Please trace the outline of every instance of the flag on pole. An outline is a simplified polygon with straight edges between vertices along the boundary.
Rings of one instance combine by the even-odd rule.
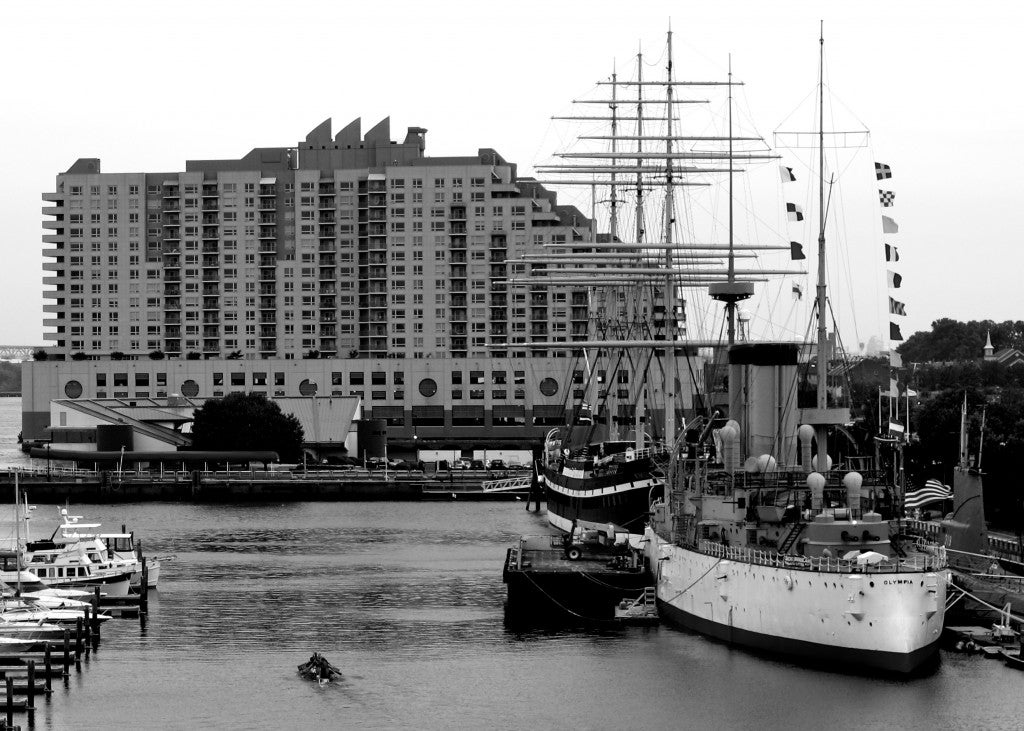
[[[895,350],[891,350],[889,354],[890,366],[893,368],[902,368],[903,366],[902,356]]]
[[[800,284],[794,282],[792,286],[792,292],[798,300],[802,298],[802,288]]]
[[[885,244],[885,256],[887,262],[896,262],[900,260],[898,250],[896,246],[888,244]]]
[[[911,509],[919,508],[928,503],[952,499],[952,492],[950,488],[939,481],[934,479],[927,480],[923,487],[913,490],[908,491],[905,496],[904,504],[906,508]]]
[[[783,183],[792,182],[796,180],[795,176],[793,173],[793,168],[782,165],[780,168],[780,176]]]
[[[802,208],[796,204],[787,202],[786,205],[787,215],[791,221],[801,221],[804,219]]]
[[[883,233],[898,233],[898,226],[896,222],[890,217],[886,216],[882,216]]]
[[[904,426],[898,422],[890,421],[889,424],[889,433],[904,434],[905,430]]]
[[[896,378],[890,377],[890,382],[888,396],[891,397],[899,397],[899,388],[898,383]]]
[[[898,301],[891,297],[889,297],[889,308],[890,314],[906,316],[905,305],[904,303]]]
[[[890,326],[889,341],[903,341],[904,339],[901,333],[899,326],[895,323],[890,322]]]
[[[890,179],[892,176],[891,169],[888,164],[875,162],[876,180]]]
[[[803,252],[801,243],[790,241],[791,260],[803,260],[807,258]]]
[[[879,191],[880,202],[882,207],[892,207],[894,204],[895,193],[891,191],[880,190]]]
[[[887,272],[888,276],[888,284],[889,288],[894,289],[900,288],[902,281],[902,276],[898,273],[890,270]]]

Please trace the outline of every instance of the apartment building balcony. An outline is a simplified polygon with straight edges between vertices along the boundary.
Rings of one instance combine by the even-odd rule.
[[[336,325],[332,324],[320,324],[320,336],[325,337],[335,337],[337,334]]]
[[[220,310],[219,296],[216,296],[217,287],[212,287],[212,292],[207,292],[205,287],[204,290],[204,295],[202,303],[202,308],[205,310]]]
[[[220,343],[219,339],[211,339],[209,340],[204,340],[203,347],[203,354],[218,354],[220,350]]]
[[[449,230],[449,233],[453,235],[461,235],[467,233],[467,228],[466,223],[462,222],[451,222]]]
[[[359,307],[363,309],[375,309],[386,310],[388,305],[387,299],[386,295],[371,294],[370,296],[360,295]]]
[[[276,225],[276,215],[272,213],[270,214],[262,213],[259,218],[257,222],[261,225]]]
[[[360,324],[367,323],[387,323],[387,317],[386,313],[380,312],[367,312],[365,311],[360,313],[359,320]]]
[[[463,323],[452,323],[451,328],[451,332],[452,336],[466,336],[468,333],[468,328],[467,324]]]
[[[588,327],[585,325],[573,325],[570,334],[574,336],[583,336],[588,334]]]
[[[548,310],[547,308],[531,308],[530,317],[531,321],[546,321],[549,319]]]
[[[318,194],[324,196],[333,196],[336,191],[334,181],[324,181],[319,183],[318,190]]]
[[[42,208],[42,213],[45,215],[55,216],[62,220],[63,220],[63,214],[66,213],[66,209],[62,206],[46,206]]]
[[[55,286],[61,284],[63,277],[64,272],[62,270],[57,272],[57,276],[51,276],[43,277],[43,285],[53,285]]]
[[[176,206],[172,208],[164,208],[162,223],[164,226],[173,225],[180,225],[180,215],[178,207]]]
[[[467,292],[467,286],[465,280],[455,280],[453,279],[449,288],[449,291],[454,293]]]
[[[58,205],[63,204],[66,194],[61,192],[44,192],[41,197],[44,201],[57,203]]]
[[[258,252],[261,254],[276,254],[276,243],[272,242],[261,242],[258,247]]]
[[[258,268],[276,268],[277,262],[276,256],[274,255],[264,254],[262,252],[258,264]]]
[[[319,244],[319,252],[323,253],[328,252],[336,252],[337,246],[335,242],[331,241],[321,241]]]
[[[180,337],[165,337],[164,344],[164,351],[168,354],[180,354],[181,350],[181,342]]]
[[[271,197],[275,197],[277,192],[275,184],[267,183],[261,183],[258,193],[258,196],[262,198]]]
[[[547,296],[546,292],[544,293],[531,293],[530,305],[542,305],[546,306],[548,302]]]
[[[493,264],[499,264],[507,261],[507,251],[503,249],[490,249],[490,256],[489,261]]]
[[[467,263],[467,251],[451,251],[450,253],[449,260],[450,264],[463,264]]]
[[[454,323],[457,322],[467,322],[467,310],[464,308],[450,308],[450,321]]]
[[[318,210],[334,210],[336,204],[333,195],[324,195],[319,198],[318,203]]]
[[[259,226],[258,237],[261,240],[271,240],[276,239],[276,226]]]
[[[453,278],[458,278],[463,279],[467,277],[467,266],[459,264],[452,264],[450,270],[450,276]]]
[[[261,327],[259,331],[259,338],[276,338],[276,327],[272,326],[267,326],[265,327]]]
[[[64,239],[63,234],[43,234],[42,239],[43,243],[56,244],[63,243]]]
[[[385,189],[382,184],[380,187],[372,187],[370,188],[367,202],[369,207],[372,208],[378,207],[383,208],[387,206]]]
[[[491,308],[489,318],[491,322],[507,322],[508,318],[507,310],[503,308]]]
[[[164,233],[163,240],[166,242],[180,242],[180,228],[172,228],[174,229],[169,229]]]
[[[534,336],[542,335],[546,335],[548,332],[548,327],[546,323],[536,323],[531,325],[530,333]]]
[[[320,281],[333,281],[336,277],[336,269],[333,267],[320,267],[318,276]]]
[[[467,240],[465,236],[451,236],[449,244],[449,249],[453,251],[458,250],[463,250],[467,249]]]
[[[318,218],[318,223],[323,224],[331,224],[336,223],[335,212],[332,210],[328,211],[320,211]]]
[[[319,225],[318,238],[323,239],[334,239],[336,236],[336,229],[334,225]]]
[[[164,185],[162,189],[162,197],[166,200],[180,198],[180,188],[176,185]]]
[[[45,261],[42,266],[44,271],[59,271],[63,269],[65,265],[63,256],[59,256],[56,261]]]
[[[218,338],[220,333],[219,332],[219,326],[208,326],[203,328],[203,334],[204,338]]]
[[[336,338],[321,338],[319,348],[322,354],[332,354],[337,352]]]
[[[489,278],[505,278],[507,275],[506,269],[504,265],[492,265],[489,272]]]
[[[465,221],[467,217],[466,213],[468,209],[463,205],[452,205],[449,210],[449,219],[453,221]]]
[[[467,341],[466,337],[451,337],[451,353],[453,357],[460,358],[466,357]]]
[[[202,261],[202,267],[207,269],[212,268],[219,268],[220,264],[219,256],[214,255],[204,255]]]
[[[277,305],[276,297],[261,296],[260,301],[259,309],[265,311],[267,310],[276,311]],[[262,295],[266,293],[261,292]]]
[[[385,337],[387,334],[387,329],[386,325],[380,325],[370,324],[372,325],[360,324],[360,337]]]
[[[277,350],[276,343],[276,339],[261,339],[259,349],[260,353],[266,357],[269,357],[276,354]]]
[[[361,283],[357,292],[361,295],[380,293],[386,293],[388,289],[386,284],[365,284]]]
[[[202,321],[204,325],[220,324],[220,317],[219,313],[208,313],[203,315]]]
[[[335,312],[321,312],[319,318],[319,323],[334,323],[338,320]]]
[[[219,240],[219,229],[214,226],[204,226],[202,230],[202,238],[206,241],[215,240]]]
[[[170,338],[177,339],[181,337],[181,333],[180,326],[174,325],[165,325],[165,337]]]
[[[454,294],[450,296],[449,304],[453,307],[466,307],[468,303],[466,294]]]
[[[166,311],[181,311],[180,300],[178,297],[165,297],[164,302],[163,309]]]
[[[169,284],[165,282],[164,291],[164,296],[181,296],[181,288],[180,284]]]
[[[276,324],[277,320],[275,312],[261,312],[259,318],[258,322],[262,325],[272,325]]]
[[[218,243],[204,242],[202,246],[202,252],[205,254],[210,254],[215,255],[219,254],[219,247]]]
[[[325,253],[321,252],[319,259],[319,266],[334,266],[336,263],[336,258],[334,254],[329,252]]]
[[[589,321],[589,310],[585,307],[571,307],[570,318],[573,321]]]

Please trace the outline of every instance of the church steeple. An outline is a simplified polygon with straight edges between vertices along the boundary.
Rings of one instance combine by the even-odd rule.
[[[990,360],[994,359],[994,348],[991,341],[990,331],[987,331],[986,343],[984,347],[984,360]]]

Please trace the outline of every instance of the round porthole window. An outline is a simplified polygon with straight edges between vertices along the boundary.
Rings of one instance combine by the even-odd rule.
[[[539,387],[540,392],[545,396],[548,397],[554,396],[558,390],[558,384],[553,378],[547,377],[540,382]]]
[[[432,378],[425,378],[419,382],[419,391],[422,396],[426,397],[430,397],[436,394],[437,390],[437,384]]]
[[[71,380],[66,383],[64,390],[65,394],[68,398],[77,399],[82,395],[83,389],[79,381]]]
[[[299,386],[299,391],[302,396],[312,396],[316,395],[318,388],[317,383],[307,379],[302,381]]]
[[[199,392],[199,385],[193,380],[189,379],[182,383],[181,390],[182,395],[190,398],[198,396]]]

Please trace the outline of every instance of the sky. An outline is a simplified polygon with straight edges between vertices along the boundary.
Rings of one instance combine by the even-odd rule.
[[[179,171],[188,159],[240,157],[254,147],[293,146],[326,117],[333,118],[335,131],[360,116],[365,130],[390,114],[394,138],[410,126],[427,127],[427,155],[464,155],[493,146],[525,176],[568,142],[551,117],[574,112],[570,100],[587,96],[614,68],[630,76],[640,44],[656,75],[669,23],[674,32],[676,78],[723,77],[731,57],[735,77],[745,83],[737,104],[767,140],[784,121],[805,130],[816,79],[819,20],[825,22],[826,78],[841,123],[870,128],[870,147],[854,154],[856,166],[835,162],[842,173],[881,160],[892,166],[896,206],[884,212],[898,221],[899,270],[904,279],[897,296],[909,313],[899,320],[905,337],[939,319],[1024,319],[1024,247],[1020,242],[1024,128],[1017,80],[1024,5],[1005,2],[717,2],[424,2],[216,1],[82,3],[55,0],[45,3],[5,3],[0,11],[1,138],[7,148],[0,183],[0,343],[42,344],[42,196],[78,157],[99,157],[105,172]],[[869,220],[836,237],[847,249],[830,266],[830,278],[848,289],[837,307],[845,340],[861,344],[887,331],[885,273],[873,176],[860,181],[868,192],[836,207],[836,225]],[[754,318],[791,313],[789,278],[774,283],[776,294],[748,304]],[[778,238],[798,238],[813,251],[815,231],[792,232],[776,209],[759,214]],[[589,209],[577,189],[565,191],[563,199]]]

